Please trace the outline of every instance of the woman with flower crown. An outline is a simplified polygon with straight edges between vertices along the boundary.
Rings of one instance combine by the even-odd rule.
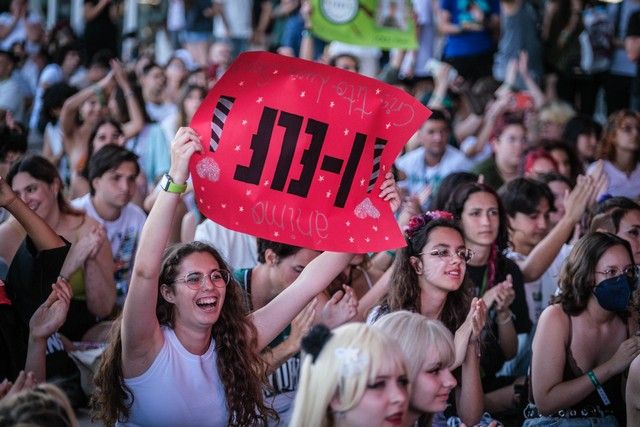
[[[453,215],[444,211],[434,211],[412,217],[405,231],[407,246],[398,252],[392,273],[391,286],[380,306],[375,307],[368,319],[374,321],[388,313],[400,310],[406,310],[419,313],[429,319],[442,321],[455,336],[456,357],[452,369],[462,367],[457,373],[458,385],[455,389],[455,399],[458,416],[468,425],[476,425],[480,420],[484,406],[480,377],[479,348],[480,335],[485,323],[486,307],[481,299],[473,298],[471,284],[465,280],[467,263],[474,254],[466,247],[462,232],[453,220]],[[445,418],[440,413],[434,417],[434,425],[444,425]]]

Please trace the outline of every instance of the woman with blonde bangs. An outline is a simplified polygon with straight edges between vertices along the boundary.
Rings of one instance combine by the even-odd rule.
[[[630,110],[620,110],[610,116],[604,131],[598,152],[598,158],[604,161],[604,171],[608,178],[608,186],[604,192],[614,196],[623,196],[635,199],[640,195],[640,116],[637,112]],[[596,166],[591,165],[589,172]]]
[[[448,404],[449,395],[457,383],[450,370],[455,362],[455,354],[452,334],[440,321],[428,319],[420,314],[404,311],[396,311],[382,318],[373,325],[389,336],[395,337],[407,360],[407,374],[412,387],[408,412],[402,425],[407,427],[412,426],[431,426],[434,414],[444,411]]]
[[[304,352],[300,380],[290,427],[359,427],[398,426],[404,423],[409,402],[410,391],[404,355],[394,340],[376,328],[360,323],[352,323],[338,328],[332,331],[322,325],[315,326],[303,340],[302,345]]]

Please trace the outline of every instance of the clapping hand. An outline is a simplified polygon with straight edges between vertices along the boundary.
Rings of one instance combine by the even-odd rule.
[[[34,313],[31,318],[29,323],[30,333],[32,337],[46,339],[57,331],[62,325],[65,322],[72,296],[72,290],[68,282],[60,276],[53,285],[51,293],[47,299]]]

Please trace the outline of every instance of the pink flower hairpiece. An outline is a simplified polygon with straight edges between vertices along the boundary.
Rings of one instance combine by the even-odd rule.
[[[437,210],[435,211],[428,211],[422,214],[414,216],[410,219],[408,224],[405,228],[404,232],[406,237],[410,239],[423,227],[430,222],[434,220],[441,219],[450,220],[450,221],[454,219],[453,214],[447,211]]]

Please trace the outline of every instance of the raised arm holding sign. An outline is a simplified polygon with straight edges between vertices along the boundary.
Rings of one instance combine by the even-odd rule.
[[[240,56],[208,95],[194,116],[191,126],[204,139],[205,149],[192,157],[190,165],[198,207],[204,215],[225,227],[267,239],[314,249],[357,253],[401,247],[404,241],[388,205],[377,193],[400,149],[431,113],[406,93],[373,79],[320,64],[266,53],[245,53]]]

